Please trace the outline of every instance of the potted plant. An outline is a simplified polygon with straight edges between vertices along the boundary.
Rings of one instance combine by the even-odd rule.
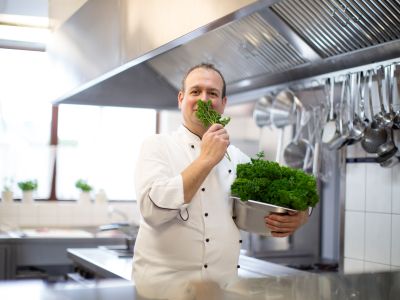
[[[13,183],[13,179],[11,178],[7,178],[7,176],[4,180],[3,188],[2,193],[2,197],[1,197],[3,202],[12,202],[13,200],[13,193],[12,189]]]
[[[38,183],[36,179],[35,180],[31,180],[23,181],[18,182],[18,187],[22,190],[23,194],[22,199],[23,202],[33,202],[33,193],[38,187]]]
[[[80,179],[75,183],[75,187],[79,189],[80,190],[80,194],[79,201],[83,203],[87,203],[90,202],[91,198],[90,197],[90,193],[93,189],[93,187],[87,183],[88,182],[82,179]]]

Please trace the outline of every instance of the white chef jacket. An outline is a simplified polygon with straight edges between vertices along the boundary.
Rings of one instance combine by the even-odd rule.
[[[223,285],[237,278],[238,261],[241,243],[240,233],[232,218],[232,203],[229,197],[230,187],[236,176],[236,164],[250,162],[249,157],[232,145],[227,148],[231,161],[224,157],[212,170],[190,203],[185,204],[181,172],[200,155],[201,139],[182,125],[177,131],[169,135],[161,134],[150,137],[143,143],[135,174],[135,182],[138,202],[142,218],[134,250],[133,279],[139,291],[145,296],[155,298],[167,298],[173,289],[190,281],[211,280]]]

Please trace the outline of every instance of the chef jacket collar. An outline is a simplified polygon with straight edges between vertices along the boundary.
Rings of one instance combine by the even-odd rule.
[[[187,143],[196,143],[196,144],[200,142],[201,140],[201,138],[196,134],[191,131],[186,127],[182,124],[179,129],[179,132],[181,132],[186,140],[189,142]]]

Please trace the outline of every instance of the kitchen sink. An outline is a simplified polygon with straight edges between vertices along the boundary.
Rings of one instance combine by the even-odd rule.
[[[108,224],[100,226],[99,229],[100,232],[115,231],[122,232],[125,237],[125,244],[119,245],[115,245],[99,246],[99,248],[104,249],[111,252],[119,257],[124,258],[133,258],[133,246],[134,246],[138,230],[139,227],[135,224],[123,223],[114,223],[112,224]]]
[[[115,245],[99,246],[98,248],[106,250],[112,253],[121,258],[132,258],[133,256],[134,251],[133,250],[133,245],[128,246],[128,248],[126,244],[124,245]]]
[[[42,238],[92,238],[93,234],[85,230],[79,229],[56,228],[48,228],[44,227],[42,228],[30,228],[22,229],[20,230],[21,236],[21,237]]]

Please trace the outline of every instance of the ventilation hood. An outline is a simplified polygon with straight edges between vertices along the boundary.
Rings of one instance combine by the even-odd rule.
[[[58,98],[55,103],[125,106],[161,109],[173,109],[177,107],[177,95],[184,72],[190,67],[201,62],[213,62],[225,75],[228,98],[231,104],[252,100],[281,85],[344,70],[395,59],[400,57],[400,0],[347,0],[215,1],[209,0],[187,1],[127,0],[121,1],[89,0],[55,32],[55,39],[47,51],[68,76],[69,92]]]

